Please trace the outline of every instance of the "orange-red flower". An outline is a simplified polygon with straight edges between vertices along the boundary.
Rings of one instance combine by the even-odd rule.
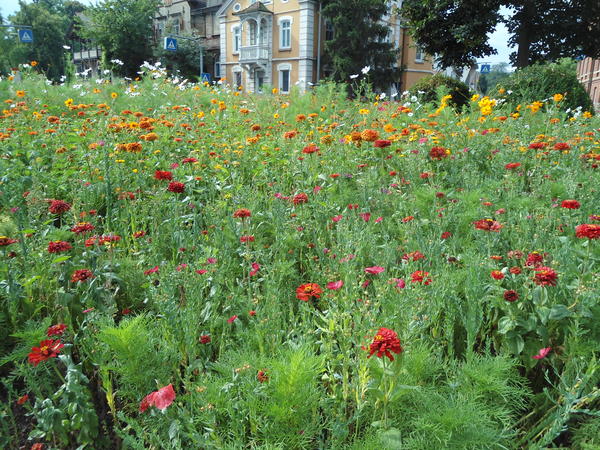
[[[314,283],[305,283],[296,289],[297,294],[296,298],[306,302],[309,301],[310,297],[314,297],[319,298],[322,291],[318,284]]]
[[[496,280],[501,280],[504,278],[504,274],[501,271],[497,270],[493,270],[491,273],[491,277],[495,279]]]
[[[429,272],[425,272],[420,270],[419,271],[415,271],[411,276],[412,278],[411,282],[414,283],[425,283],[423,284],[428,285],[432,282],[431,278],[428,278],[429,274]]]
[[[499,230],[503,227],[499,223],[491,219],[483,219],[472,223],[474,224],[476,229],[484,230],[488,232],[491,231],[499,232]]]
[[[583,224],[576,227],[576,236],[579,238],[587,238],[591,240],[600,239],[600,225],[596,224]]]
[[[52,200],[51,204],[49,208],[49,212],[53,214],[61,214],[70,210],[72,205],[64,201],[60,200]]]
[[[60,343],[60,340],[55,341],[52,339],[42,340],[39,347],[32,347],[32,351],[29,355],[29,362],[33,364],[35,368],[40,362],[53,357],[56,358],[60,352],[60,351],[65,345]]]
[[[303,148],[302,153],[307,154],[311,154],[319,151],[319,148],[313,145],[309,146]]]
[[[535,269],[535,273],[534,280],[535,283],[541,286],[556,286],[557,282],[557,273],[549,267],[542,266]]]
[[[59,324],[51,326],[50,326],[47,331],[47,336],[50,337],[54,336],[54,335],[58,336],[62,336],[62,335],[64,331],[67,327],[67,325],[63,324]]]
[[[242,218],[251,217],[251,213],[250,210],[246,209],[239,209],[234,212],[234,218]]]
[[[429,155],[432,159],[440,161],[441,159],[446,158],[448,157],[448,153],[444,147],[437,147],[437,146],[432,148]]]
[[[308,199],[307,194],[303,193],[302,193],[295,195],[292,199],[292,201],[294,205],[298,205],[303,203],[307,203],[308,201]]]
[[[561,204],[562,209],[563,208],[570,209],[578,209],[580,208],[580,204],[578,201],[571,199],[567,200],[563,200]]]
[[[370,344],[370,353],[367,358],[369,358],[375,353],[379,359],[384,355],[388,357],[393,363],[394,359],[392,352],[396,354],[400,354],[402,350],[399,338],[397,337],[397,333],[392,330],[381,327],[378,331],[374,338],[373,343]]]

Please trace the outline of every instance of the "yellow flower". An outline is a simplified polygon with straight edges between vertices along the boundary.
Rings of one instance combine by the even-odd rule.
[[[118,97],[117,93],[113,92],[112,94],[111,92],[111,96],[114,100],[115,99]]]
[[[17,92],[17,96],[20,97],[24,97],[25,95],[25,91],[23,90],[18,90]]]
[[[278,89],[277,88],[273,88],[272,92],[274,93],[272,94],[277,94],[278,93]]]
[[[368,113],[371,112],[367,109],[360,109],[359,113],[362,115],[370,114]]]
[[[279,115],[280,114],[276,113],[272,116],[276,119],[280,118],[279,117]]]
[[[592,115],[589,111],[585,111],[583,114],[583,117],[587,119],[591,118],[592,116]]]
[[[12,81],[14,77],[12,75],[10,76],[9,77],[9,81]]]
[[[553,98],[555,102],[559,102],[563,99],[563,95],[561,94],[554,94]]]
[[[506,89],[502,88],[497,91],[501,94],[502,94],[506,91],[504,90]]]
[[[64,102],[66,106],[66,107],[70,107],[73,103],[73,99],[70,98],[68,99]]]
[[[479,97],[479,96],[480,95],[476,94],[472,96],[471,101],[474,102],[478,101]]]

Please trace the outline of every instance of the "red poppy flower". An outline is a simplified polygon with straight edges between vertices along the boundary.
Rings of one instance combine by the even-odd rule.
[[[252,262],[252,271],[250,271],[249,276],[253,276],[257,273],[260,268],[260,265],[258,263],[254,262],[253,264]]]
[[[228,323],[232,323],[236,320],[238,316],[236,315],[233,316],[228,319]]]
[[[296,205],[298,205],[309,202],[308,201],[308,199],[307,194],[303,193],[302,193],[295,195],[292,199],[293,204]]]
[[[171,181],[173,178],[172,172],[168,171],[164,171],[156,170],[155,172],[154,179],[161,180],[167,180]]]
[[[449,232],[443,232],[441,236],[441,239],[446,239],[450,237],[451,235],[451,233]]]
[[[499,230],[503,227],[499,223],[491,219],[483,219],[472,223],[475,225],[475,229],[478,229],[488,231],[486,232],[492,231],[499,232]]]
[[[61,214],[70,210],[72,205],[64,201],[60,200],[52,200],[51,204],[49,208],[49,212],[53,214]]]
[[[367,273],[372,274],[378,274],[384,271],[385,269],[385,268],[378,266],[374,266],[372,267],[366,268],[363,270]]]
[[[506,165],[506,169],[508,170],[512,170],[517,168],[521,166],[521,163],[509,163]]]
[[[336,282],[331,282],[327,284],[327,288],[331,290],[336,290],[340,289],[343,285],[344,284],[342,280],[340,280]]]
[[[71,280],[72,283],[83,282],[89,279],[91,279],[95,278],[95,277],[91,271],[87,269],[79,269],[81,270],[76,270],[73,274]]]
[[[35,365],[33,366],[35,367],[41,362],[52,357],[56,358],[60,352],[60,351],[65,345],[60,343],[60,340],[55,341],[52,339],[42,340],[39,347],[32,347],[32,351],[29,355],[29,362]]]
[[[56,325],[50,326],[47,331],[47,336],[50,337],[55,335],[58,336],[62,336],[62,335],[64,331],[67,327],[67,325],[63,324],[58,324]]]
[[[416,271],[411,275],[412,279],[411,282],[414,283],[425,283],[423,284],[428,285],[432,282],[431,278],[426,278],[429,276],[429,272],[425,272],[418,270],[420,271]]]
[[[318,284],[314,283],[305,283],[296,289],[297,294],[296,298],[306,302],[309,301],[310,297],[314,297],[319,298],[322,291]]]
[[[48,245],[48,250],[49,254],[62,252],[70,250],[71,246],[68,242],[64,241],[50,241]]]
[[[583,224],[576,227],[576,236],[579,238],[587,238],[591,240],[600,239],[600,225],[596,224]]]
[[[513,290],[508,290],[504,292],[503,296],[505,300],[509,302],[513,302],[517,300],[519,297],[517,292]]]
[[[168,191],[175,193],[183,193],[185,190],[185,184],[181,182],[175,181],[171,181],[168,186]]]
[[[242,218],[251,217],[251,213],[250,210],[246,209],[239,209],[234,212],[234,218]]]
[[[200,338],[200,343],[202,344],[206,344],[210,343],[211,340],[209,335],[202,335]]]
[[[432,159],[440,161],[441,159],[446,158],[448,157],[448,153],[444,147],[433,147],[431,150],[429,155]]]
[[[578,201],[571,199],[567,199],[569,200],[563,200],[561,204],[562,209],[563,208],[570,209],[578,209],[580,208],[580,204]]]
[[[393,362],[395,357],[390,353],[400,354],[402,350],[399,338],[398,338],[396,333],[392,330],[383,327],[378,330],[373,342],[370,346],[370,354],[366,357],[369,358],[375,353],[379,359],[384,355],[388,357]]]
[[[504,274],[500,271],[499,270],[495,270],[491,272],[492,279],[493,278],[497,280],[501,280],[504,278]]]
[[[172,404],[176,397],[172,384],[170,384],[167,386],[162,388],[155,392],[153,392],[145,397],[140,404],[139,412],[143,413],[150,406],[155,405],[159,410],[163,410]]]
[[[534,359],[539,360],[545,358],[547,355],[551,350],[551,348],[542,348],[544,349],[540,349],[539,354],[532,357]]]
[[[535,283],[541,286],[556,286],[557,282],[557,273],[549,267],[542,266],[535,269],[535,273],[534,280]]]

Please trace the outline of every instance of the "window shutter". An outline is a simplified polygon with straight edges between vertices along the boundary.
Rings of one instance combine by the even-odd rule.
[[[179,23],[180,31],[184,29],[184,23],[183,18],[179,18]]]

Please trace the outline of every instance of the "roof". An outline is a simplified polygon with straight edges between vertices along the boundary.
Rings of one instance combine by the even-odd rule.
[[[232,13],[232,15],[241,15],[251,13],[268,13],[273,14],[273,12],[268,9],[261,1],[257,1],[245,9]]]

